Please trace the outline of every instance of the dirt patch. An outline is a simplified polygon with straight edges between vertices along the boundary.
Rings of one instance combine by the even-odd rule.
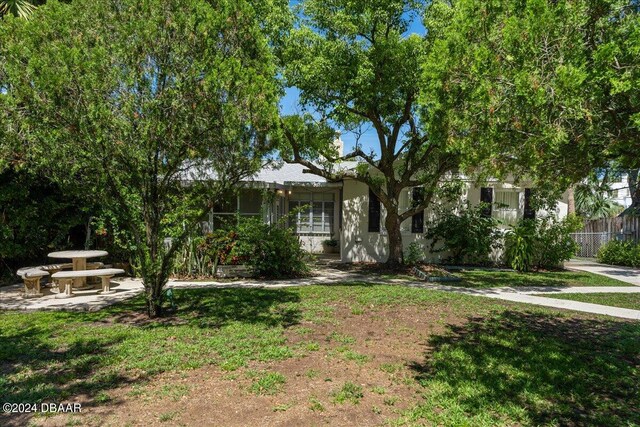
[[[387,420],[397,418],[400,412],[422,400],[420,388],[410,367],[424,362],[431,349],[427,345],[430,335],[443,333],[446,325],[464,323],[448,306],[434,306],[427,311],[424,307],[409,306],[389,308],[365,307],[356,311],[342,303],[333,303],[331,320],[304,321],[286,330],[288,345],[295,351],[295,357],[277,362],[256,362],[230,373],[212,365],[189,371],[166,373],[149,380],[110,390],[100,403],[78,396],[76,400],[83,403],[82,414],[31,418],[36,425],[55,426],[70,424],[95,426],[108,425],[159,426],[174,425],[197,426],[239,426],[254,425],[269,426],[348,425],[368,426],[385,424]],[[272,387],[269,378],[281,378]]]

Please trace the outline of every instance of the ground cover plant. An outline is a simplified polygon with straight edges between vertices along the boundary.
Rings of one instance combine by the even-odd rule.
[[[143,297],[94,313],[33,312],[0,312],[1,399],[8,402],[73,400],[84,403],[82,414],[47,416],[1,416],[2,425],[98,425],[102,424],[201,425],[214,418],[228,425],[273,423],[378,425],[383,424],[493,425],[588,424],[632,425],[640,422],[638,389],[640,342],[639,324],[566,311],[536,308],[488,299],[408,287],[359,283],[346,286],[317,286],[281,289],[185,289],[175,291],[178,311],[153,322],[145,317]]]
[[[591,293],[589,294],[555,294],[551,295],[547,294],[540,294],[539,296],[590,303],[636,310],[640,310],[640,294],[634,293]]]

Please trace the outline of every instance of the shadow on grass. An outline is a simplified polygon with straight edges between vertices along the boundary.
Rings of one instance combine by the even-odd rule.
[[[575,319],[513,311],[508,311],[491,318],[474,318],[462,326],[449,326],[449,333],[434,338],[430,341],[433,351],[428,354],[426,363],[412,366],[420,383],[425,387],[426,403],[412,410],[408,416],[414,419],[430,419],[438,424],[485,423],[532,425],[634,425],[640,422],[640,328],[638,324],[608,321]]]
[[[143,380],[163,371],[190,369],[207,364],[233,359],[232,370],[251,360],[271,360],[289,357],[291,352],[286,346],[283,329],[297,323],[299,318],[299,294],[287,290],[234,289],[204,289],[200,290],[179,290],[175,292],[178,311],[163,319],[148,321],[144,315],[144,299],[137,298],[95,313],[49,312],[0,312],[0,398],[1,402],[69,402],[71,397],[84,394],[91,400],[87,405],[106,403],[109,398],[102,393],[117,387]],[[15,416],[6,422],[0,417],[0,424],[19,423]],[[116,408],[118,402],[109,401],[108,405]]]

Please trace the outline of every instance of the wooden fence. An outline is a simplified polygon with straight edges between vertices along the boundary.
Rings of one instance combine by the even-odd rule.
[[[572,234],[572,238],[578,243],[579,249],[577,255],[583,257],[593,257],[597,256],[598,251],[602,245],[606,244],[609,240],[627,240],[640,242],[640,218],[627,216],[625,217],[607,218],[592,220],[586,220],[582,230]]]
[[[605,218],[585,221],[584,227],[580,232],[587,233],[606,233],[614,236],[620,240],[633,240],[637,242],[640,241],[640,217],[626,216],[625,217]]]

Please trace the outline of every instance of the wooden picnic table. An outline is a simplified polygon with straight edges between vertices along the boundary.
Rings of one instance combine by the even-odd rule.
[[[49,253],[47,257],[58,259],[72,259],[72,267],[73,271],[86,270],[87,266],[87,259],[107,256],[108,252],[100,250],[69,250],[65,251],[58,251]],[[73,286],[81,289],[86,287],[86,277],[73,278]]]

